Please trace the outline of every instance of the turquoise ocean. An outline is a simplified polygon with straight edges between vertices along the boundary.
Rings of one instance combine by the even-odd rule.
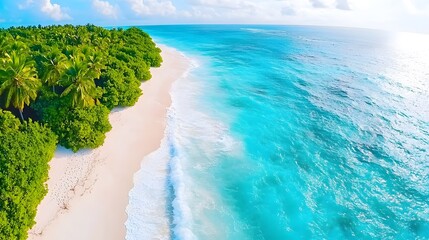
[[[385,32],[361,29],[291,26],[225,25],[188,25],[184,26],[142,26],[158,43],[179,49],[192,63],[192,68],[175,83],[171,91],[172,105],[168,112],[167,130],[160,149],[149,156],[148,164],[165,163],[166,176],[155,171],[138,173],[135,177],[135,187],[130,193],[130,202],[128,207],[127,240],[160,239],[244,240],[321,239],[429,239],[429,35]],[[159,231],[159,226],[168,226]]]

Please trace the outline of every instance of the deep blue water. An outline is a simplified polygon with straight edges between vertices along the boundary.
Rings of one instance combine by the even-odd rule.
[[[166,200],[172,239],[429,239],[429,43],[429,37],[424,35],[392,33],[359,29],[287,26],[148,26],[142,28],[153,36],[156,41],[176,48],[197,62],[197,66],[173,90],[173,105],[170,114],[166,147],[169,153],[169,196]]]

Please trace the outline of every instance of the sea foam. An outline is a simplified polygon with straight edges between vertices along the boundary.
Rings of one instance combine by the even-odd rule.
[[[170,193],[172,179],[176,181],[180,182],[180,166],[175,166],[173,172],[171,172],[170,161],[174,161],[175,157],[174,145],[172,142],[174,138],[170,137],[171,128],[175,121],[175,111],[173,105],[168,109],[166,130],[159,149],[145,157],[142,162],[141,169],[134,175],[134,186],[129,195],[129,204],[126,209],[128,218],[125,224],[127,230],[126,239],[130,240],[141,239],[170,239],[172,234],[171,230],[172,220]],[[180,82],[188,76],[189,72],[197,66],[196,61],[192,60],[191,66],[176,82]],[[174,90],[174,83],[170,95]],[[174,175],[172,178],[170,173]]]
[[[167,114],[167,124],[160,148],[143,159],[140,171],[134,176],[134,188],[129,192],[130,199],[127,209],[128,219],[126,223],[127,232],[126,240],[147,239],[184,239],[188,240],[199,239],[200,231],[204,231],[204,235],[219,236],[218,226],[213,225],[214,221],[208,220],[203,223],[194,223],[193,214],[198,214],[199,219],[204,218],[206,212],[223,205],[219,197],[210,187],[204,185],[205,180],[199,173],[210,168],[214,163],[210,162],[214,155],[229,152],[238,152],[241,148],[240,144],[231,136],[227,127],[221,122],[204,112],[204,107],[198,99],[204,94],[202,83],[193,77],[192,72],[200,66],[200,62],[196,59],[189,59],[192,67],[180,78],[174,83],[170,92],[172,103]]]

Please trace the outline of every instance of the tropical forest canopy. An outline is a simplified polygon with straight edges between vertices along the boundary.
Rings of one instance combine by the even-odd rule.
[[[161,51],[147,34],[137,28],[107,30],[93,25],[79,26],[67,25],[63,26],[14,27],[7,29],[0,29],[0,239],[26,239],[28,230],[33,225],[37,206],[47,192],[44,183],[47,179],[49,161],[52,157],[57,143],[74,151],[84,148],[96,148],[104,143],[105,133],[112,129],[107,117],[111,109],[118,106],[133,106],[142,94],[140,83],[151,78],[149,68],[160,66],[162,59],[160,55]]]

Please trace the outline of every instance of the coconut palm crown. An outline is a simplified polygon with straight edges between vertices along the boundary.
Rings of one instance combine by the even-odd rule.
[[[0,94],[3,105],[7,108],[11,106],[19,110],[21,119],[24,120],[22,112],[23,112],[25,105],[29,105],[31,101],[36,99],[38,90],[41,86],[41,82],[37,77],[37,73],[34,61],[30,60],[25,54],[17,54],[14,50],[9,54],[5,54],[5,57],[1,60],[0,67]]]
[[[61,97],[66,96],[71,96],[72,100],[72,107],[86,107],[95,105],[96,101],[97,92],[97,88],[94,79],[98,78],[99,76],[96,71],[89,67],[88,63],[80,58],[74,58],[70,66],[66,69],[59,82],[61,86],[66,87],[64,91],[62,92]]]
[[[58,83],[68,64],[68,60],[66,56],[57,49],[55,49],[44,56],[44,60],[43,65],[44,66],[43,79],[48,85],[53,87],[52,88],[52,89],[55,94],[55,86],[59,84]]]

